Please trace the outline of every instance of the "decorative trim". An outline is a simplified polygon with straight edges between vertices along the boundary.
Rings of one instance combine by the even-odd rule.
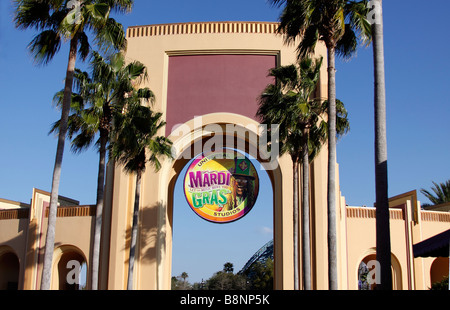
[[[371,219],[375,219],[376,217],[376,209],[374,208],[360,207],[348,207],[347,206],[346,211],[347,218]],[[399,209],[389,209],[390,219],[395,220],[405,220],[403,212],[403,210]]]
[[[0,220],[23,219],[25,219],[29,218],[29,213],[30,209],[28,208],[22,208],[22,209],[2,210],[0,210]]]
[[[57,217],[92,217],[96,215],[96,208],[95,204],[90,206],[85,206],[63,207],[58,207],[57,210]],[[45,215],[45,217],[48,217],[49,209],[50,208],[46,208]]]
[[[421,219],[422,221],[435,222],[450,222],[450,214],[449,212],[429,211],[422,211],[421,214]]]
[[[280,55],[280,50],[261,50],[251,49],[247,50],[243,49],[222,49],[218,50],[180,50],[168,51],[165,53],[169,56],[179,56],[202,55],[261,55],[276,56],[278,59]]]
[[[134,26],[127,29],[127,38],[169,35],[196,34],[230,33],[242,33],[265,34],[276,34],[278,29],[279,23],[275,22],[201,22],[197,23],[184,23],[164,24],[141,26]]]

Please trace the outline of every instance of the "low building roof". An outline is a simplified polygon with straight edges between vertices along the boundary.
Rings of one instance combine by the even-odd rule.
[[[449,257],[450,228],[449,230],[443,232],[434,236],[414,245],[413,248],[414,257]]]

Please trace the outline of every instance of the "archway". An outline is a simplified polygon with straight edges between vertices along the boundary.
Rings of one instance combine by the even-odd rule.
[[[358,290],[375,290],[379,275],[377,272],[377,268],[379,268],[379,264],[376,259],[376,252],[374,248],[368,250],[363,258],[357,268],[358,286]],[[392,282],[392,286],[394,290],[402,290],[402,277],[401,266],[397,258],[391,253],[391,262]]]
[[[0,290],[17,290],[18,288],[20,265],[19,259],[15,253],[11,250],[7,248],[2,249],[4,250],[0,250]]]
[[[371,254],[367,256],[361,261],[361,262],[358,267],[358,289],[361,290],[374,290],[376,286],[376,283],[372,281],[371,270],[373,270],[374,264],[373,266],[372,262],[376,261],[376,254]]]
[[[224,141],[223,145],[245,152],[259,161],[266,170],[273,194],[272,200],[273,210],[273,226],[275,266],[274,287],[278,289],[292,286],[291,272],[292,260],[292,239],[286,236],[292,236],[292,204],[285,204],[288,200],[283,196],[292,197],[292,187],[282,188],[282,178],[292,178],[292,164],[289,158],[285,157],[275,159],[276,166],[273,166],[274,161],[267,160],[266,154],[261,155],[258,145],[260,138],[258,131],[258,123],[244,116],[228,113],[216,113],[203,116],[201,124],[194,119],[184,125],[189,131],[175,130],[170,137],[178,151],[176,160],[165,165],[161,172],[160,184],[168,184],[163,190],[162,197],[167,197],[160,205],[167,210],[159,213],[162,215],[167,214],[167,219],[160,217],[160,226],[159,230],[164,237],[159,246],[162,250],[158,259],[158,277],[157,282],[159,288],[170,289],[170,284],[172,257],[172,233],[174,225],[173,219],[174,205],[174,193],[177,180],[190,159],[201,152],[205,146],[211,147],[213,142]],[[210,124],[223,129],[220,135],[211,132]],[[229,132],[224,128],[230,123],[233,127],[233,132]],[[234,141],[233,145],[228,144],[230,138]],[[258,244],[254,247],[261,246],[264,244]]]
[[[87,268],[86,259],[81,250],[74,246],[66,245],[57,248],[55,251],[52,281],[52,288],[58,290],[81,290],[86,288],[87,274]]]
[[[441,282],[444,278],[448,277],[449,273],[449,258],[441,257],[435,258],[430,268],[430,281],[431,285],[435,283]]]
[[[189,207],[183,193],[184,176],[192,160],[185,166],[179,175],[174,190],[172,260],[172,276],[180,276],[183,272],[187,272],[189,283],[201,285],[216,272],[221,270],[225,263],[232,262],[234,269],[234,273],[238,273],[255,252],[273,238],[273,202],[272,183],[267,173],[256,159],[245,153],[251,160],[258,173],[259,181],[259,190],[258,197],[254,206],[249,213],[239,220],[224,224],[213,223],[206,221],[195,214]]]

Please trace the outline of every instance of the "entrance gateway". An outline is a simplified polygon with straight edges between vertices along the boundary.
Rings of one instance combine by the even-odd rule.
[[[163,161],[161,170],[157,173],[149,166],[142,178],[139,232],[134,278],[134,289],[170,289],[172,254],[173,213],[174,189],[176,181],[184,178],[184,191],[192,212],[209,221],[223,223],[237,220],[243,216],[251,216],[252,202],[258,196],[258,173],[245,158],[236,158],[245,153],[258,160],[267,172],[273,188],[274,254],[274,289],[293,289],[293,257],[292,162],[289,156],[279,157],[267,151],[267,141],[263,136],[256,114],[260,93],[274,80],[267,75],[272,67],[293,64],[297,58],[295,46],[285,46],[282,36],[276,34],[277,23],[249,22],[212,22],[130,27],[127,32],[128,46],[126,59],[141,61],[148,69],[150,78],[146,85],[156,94],[154,109],[163,113],[167,123],[163,133],[174,143],[175,159]],[[105,280],[109,289],[125,289],[128,269],[129,237],[134,199],[134,177],[125,173],[119,166],[110,166],[108,172],[106,206],[111,211],[106,216],[110,225],[102,252],[102,257],[109,267]],[[312,278],[314,288],[327,288],[326,182],[327,154],[326,145],[311,166],[311,237],[313,264]],[[322,68],[320,84],[316,96],[326,97],[326,68]],[[240,179],[248,184],[244,200],[239,200],[244,188],[235,186]],[[317,47],[317,57],[326,55],[325,47]],[[193,159],[185,178],[180,172]],[[214,159],[218,154],[225,155],[225,159]],[[199,163],[208,169],[202,170]]]

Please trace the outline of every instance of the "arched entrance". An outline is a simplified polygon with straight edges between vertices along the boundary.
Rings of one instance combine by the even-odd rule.
[[[281,157],[273,156],[263,150],[267,144],[262,137],[259,125],[255,120],[241,115],[229,113],[214,113],[204,115],[199,119],[195,118],[173,130],[169,138],[175,147],[174,160],[168,159],[161,162],[161,169],[157,172],[149,165],[141,180],[141,192],[137,251],[133,279],[133,288],[138,289],[167,290],[171,288],[172,265],[174,194],[176,182],[186,164],[197,155],[205,151],[225,147],[239,150],[248,154],[259,161],[267,173],[272,191],[274,250],[274,288],[278,290],[294,289],[293,262],[293,189],[292,185],[293,169],[291,158],[287,155]],[[134,201],[135,183],[135,176],[124,172],[120,166],[116,166],[110,182],[111,216],[111,242],[109,255],[110,267],[108,278],[108,286],[115,289],[124,289],[128,275],[129,235]],[[318,258],[313,266],[316,280],[315,287],[325,287],[323,272],[326,268],[326,234],[322,228],[326,227],[326,185],[323,181],[326,174],[326,152],[321,152],[312,165],[311,207],[312,259]]]
[[[57,248],[55,251],[53,272],[52,279],[52,289],[59,290],[81,290],[86,287],[87,271],[86,259],[81,250],[74,246],[66,245]]]
[[[174,191],[172,256],[172,277],[179,277],[184,271],[190,277],[186,280],[191,284],[197,283],[200,287],[216,272],[222,270],[225,263],[229,262],[233,264],[235,274],[239,272],[252,255],[265,244],[273,239],[273,199],[272,184],[268,175],[257,160],[245,154],[250,159],[258,174],[259,187],[258,196],[255,204],[247,214],[239,220],[223,224],[213,223],[197,216],[189,206],[184,195],[184,178],[193,159],[183,169],[177,179]],[[186,284],[182,278],[179,283]]]
[[[358,290],[372,290],[376,289],[377,279],[379,276],[378,270],[380,269],[378,261],[376,259],[376,252],[374,248],[368,250],[358,266],[357,277],[358,275]],[[402,273],[401,266],[397,258],[391,253],[391,260],[392,282],[393,280],[392,286],[394,290],[402,290]]]
[[[8,247],[4,247],[0,249],[0,290],[17,290],[18,288],[19,277],[20,267],[19,259],[15,253]]]
[[[244,116],[228,113],[219,113],[202,116],[201,124],[197,118],[187,123],[179,131],[175,130],[169,138],[173,141],[177,151],[176,160],[165,166],[161,173],[161,182],[169,185],[165,191],[166,202],[161,203],[162,208],[166,206],[167,210],[159,214],[168,214],[160,228],[165,237],[160,246],[166,251],[161,251],[158,264],[159,268],[158,288],[170,289],[172,254],[173,210],[174,194],[176,182],[183,169],[193,157],[203,150],[221,146],[231,147],[247,153],[259,161],[266,170],[273,193],[274,260],[275,264],[274,287],[280,289],[287,287],[292,284],[292,238],[287,236],[292,236],[292,206],[284,196],[292,197],[291,187],[282,188],[282,170],[285,178],[292,177],[292,164],[288,158],[277,158],[273,161],[260,151],[259,145],[260,137],[258,130],[259,124]],[[226,125],[232,125],[233,131],[227,130]]]
[[[431,285],[443,281],[449,274],[449,258],[441,257],[435,258],[430,268],[430,281]]]

